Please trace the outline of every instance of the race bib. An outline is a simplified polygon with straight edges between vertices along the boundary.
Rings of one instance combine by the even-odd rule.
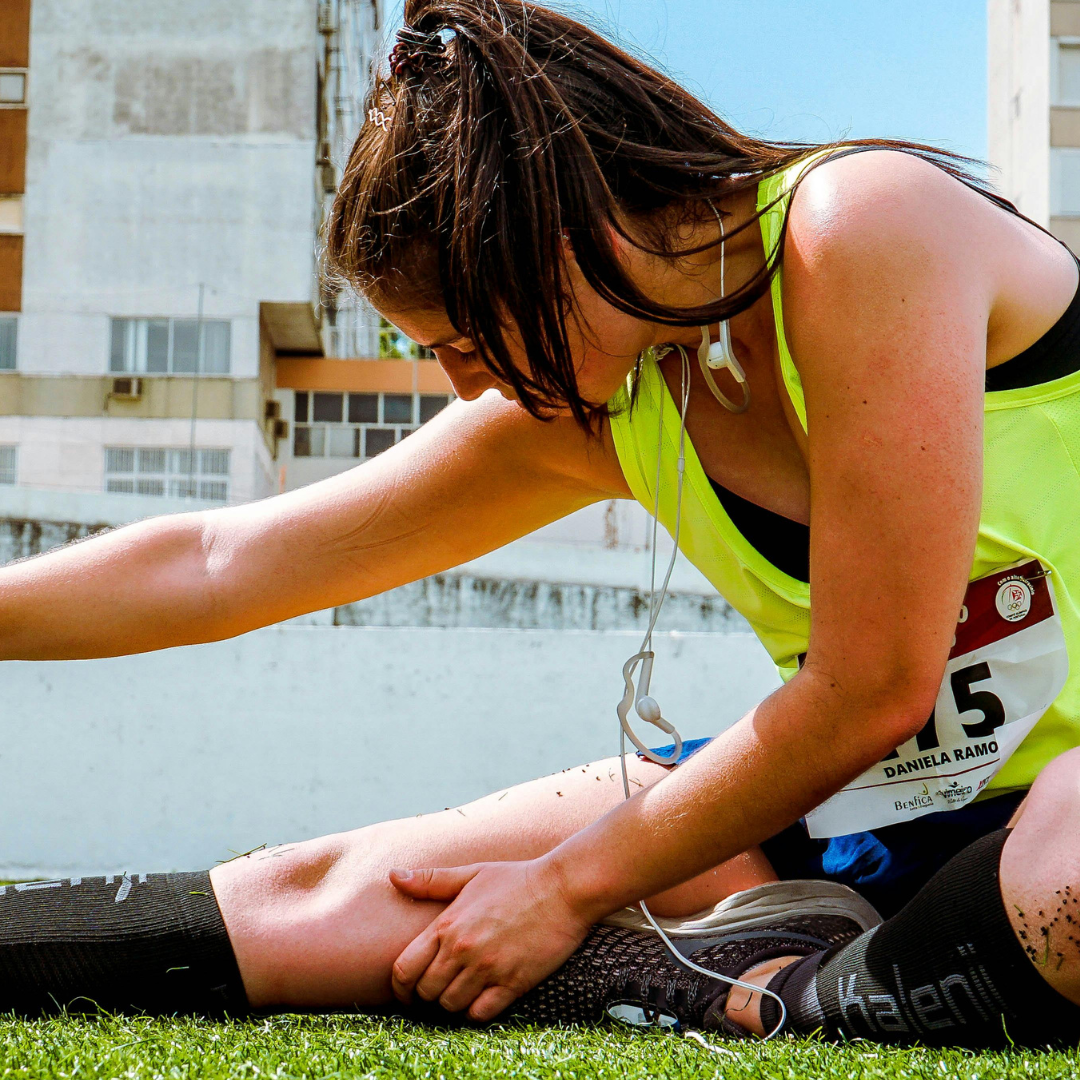
[[[805,821],[811,837],[826,838],[864,831],[967,805],[986,787],[1060,693],[1068,676],[1068,653],[1049,578],[1039,562],[1034,560],[995,572],[969,584],[936,705],[922,731],[807,815]]]

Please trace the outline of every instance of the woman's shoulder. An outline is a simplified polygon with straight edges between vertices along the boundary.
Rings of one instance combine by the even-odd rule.
[[[830,335],[873,318],[879,302],[907,296],[924,306],[932,295],[949,307],[988,311],[996,287],[991,255],[996,228],[1006,228],[1007,215],[991,201],[930,162],[911,153],[886,150],[871,150],[830,159],[808,171],[792,196],[784,246],[783,289],[785,317],[797,340],[803,331]]]
[[[788,218],[788,237],[809,257],[821,257],[939,245],[963,238],[965,219],[981,210],[1000,215],[1002,211],[986,198],[924,158],[910,152],[885,149],[869,149],[861,152],[836,155],[808,169],[794,191]]]

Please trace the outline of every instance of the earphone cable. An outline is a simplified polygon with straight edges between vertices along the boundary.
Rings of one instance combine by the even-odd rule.
[[[640,651],[648,651],[651,646],[651,636],[654,623],[654,608],[657,606],[655,588],[660,490],[662,455],[658,452],[657,459],[657,467],[654,491],[654,504],[651,541],[649,614],[648,629]],[[663,436],[664,408],[660,408],[658,426],[658,446],[662,446]],[[662,594],[660,604],[664,603]]]
[[[690,388],[690,363],[685,347],[677,345],[681,358],[680,430],[678,445],[676,503],[672,553],[658,598],[654,604],[655,592],[656,545],[657,538],[660,490],[663,422],[663,404],[661,404],[658,438],[657,468],[652,533],[651,585],[648,626],[640,652],[650,651],[653,630],[664,602],[679,550],[682,502],[685,477],[685,453],[686,419]],[[650,912],[644,900],[640,900],[638,905],[650,926],[659,936],[674,959],[688,969],[712,979],[772,998],[779,1005],[780,1017],[775,1028],[763,1038],[765,1042],[773,1038],[784,1028],[787,1016],[786,1005],[777,994],[769,990],[703,967],[681,953]],[[626,736],[624,728],[620,724],[620,762],[624,799],[628,801],[631,797],[626,759]],[[723,1051],[699,1037],[696,1041],[713,1053],[719,1054]]]
[[[658,456],[652,528],[652,549],[649,618],[647,629],[642,643],[641,652],[649,651],[653,632],[664,602],[677,558],[681,524],[681,515],[685,468],[685,419],[689,397],[689,381],[690,363],[686,350],[681,344],[675,347],[681,356],[680,415],[681,419],[678,445],[676,510],[672,552],[660,590],[659,599],[654,602],[655,595],[656,545],[658,533],[658,524],[662,454],[658,451]],[[663,419],[663,410],[661,406],[658,433],[658,448],[662,447]]]

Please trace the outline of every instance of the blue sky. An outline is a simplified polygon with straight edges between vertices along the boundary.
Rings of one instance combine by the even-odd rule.
[[[736,126],[765,136],[820,141],[841,137],[886,136],[927,141],[979,157],[986,155],[986,0],[572,0],[548,0],[555,6],[584,14],[592,24],[612,29],[620,42],[644,52]]]

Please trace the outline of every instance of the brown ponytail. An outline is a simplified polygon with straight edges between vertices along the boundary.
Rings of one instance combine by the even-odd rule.
[[[670,79],[565,15],[519,0],[405,0],[405,38],[395,50],[394,73],[377,77],[364,108],[372,111],[353,147],[326,231],[326,260],[331,271],[372,298],[445,311],[456,330],[475,341],[485,365],[516,392],[533,415],[567,404],[579,422],[587,426],[604,407],[579,396],[564,320],[568,301],[560,238],[566,233],[585,278],[601,297],[623,312],[673,326],[701,325],[732,317],[761,297],[783,254],[780,249],[753,277],[720,301],[681,310],[660,306],[629,279],[616,257],[611,230],[654,254],[671,257],[697,252],[678,247],[677,226],[711,212],[705,200],[729,197],[818,149],[814,144],[768,142],[739,133]],[[969,184],[968,160],[928,146],[888,140],[861,140],[836,146],[893,148],[917,153]],[[504,330],[515,324],[525,346],[529,371],[519,370],[511,361]],[[625,232],[625,220],[649,223],[647,245]]]

